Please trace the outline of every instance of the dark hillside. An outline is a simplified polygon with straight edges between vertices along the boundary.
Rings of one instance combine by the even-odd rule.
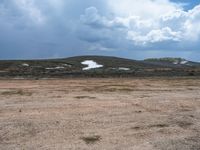
[[[35,60],[10,60],[0,61],[0,77],[4,77],[6,78],[13,77],[34,78],[65,77],[87,77],[85,76],[92,77],[117,77],[122,76],[126,77],[139,76],[188,76],[188,75],[192,76],[196,76],[200,75],[200,64],[195,62],[188,61],[184,59],[178,58],[149,59],[142,61],[113,57],[98,56],[80,56],[76,57],[72,57],[63,59],[57,59]],[[84,61],[90,61],[91,65],[94,67],[87,69],[87,67],[90,67],[89,64],[83,64]],[[100,65],[99,67],[95,67],[95,65]]]

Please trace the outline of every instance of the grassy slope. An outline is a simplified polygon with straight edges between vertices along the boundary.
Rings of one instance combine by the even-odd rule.
[[[172,64],[166,63],[168,61],[175,61],[174,58],[162,59],[151,59],[143,61],[139,61],[121,58],[114,57],[98,56],[80,56],[78,57],[73,57],[62,59],[35,60],[22,60],[4,61],[0,61],[0,76],[48,76],[58,76],[75,75],[79,75],[88,74],[91,76],[102,75],[102,76],[107,74],[112,75],[135,75],[135,74],[142,75],[165,75],[163,74],[172,75],[184,75],[188,74],[188,69],[192,69],[195,67],[185,66],[180,67]],[[88,70],[90,71],[82,71],[82,67],[86,67],[80,63],[86,60],[92,60],[104,66],[103,68]],[[71,67],[66,67],[63,69],[56,69],[48,70],[45,68],[53,68],[58,67],[68,65]],[[126,71],[118,70],[119,67],[130,68],[130,71]],[[24,63],[29,65],[29,67],[22,66]],[[164,70],[169,68],[173,70]],[[187,69],[186,71],[183,69]],[[179,59],[182,60],[184,59]]]

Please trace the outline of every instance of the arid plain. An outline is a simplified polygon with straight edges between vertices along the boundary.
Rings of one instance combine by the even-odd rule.
[[[0,80],[0,150],[20,150],[25,149],[40,150],[64,150],[68,149],[73,150],[152,150],[196,150],[200,149],[200,78],[158,78],[136,78],[82,79],[60,79],[26,80]]]

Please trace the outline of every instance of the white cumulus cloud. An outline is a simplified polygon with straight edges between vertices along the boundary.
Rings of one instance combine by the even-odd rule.
[[[145,44],[149,43],[153,43],[165,41],[170,41],[168,40],[175,41],[180,41],[181,39],[181,32],[176,32],[172,31],[169,27],[167,27],[160,29],[152,30],[147,34],[146,35],[142,35],[138,33],[133,31],[129,31],[128,34],[128,39],[133,40],[136,44],[140,44],[141,43],[145,45]]]
[[[97,8],[93,7],[87,8],[84,15],[81,15],[81,22],[93,28],[109,28],[112,35],[112,32],[121,32],[124,39],[132,41],[136,45],[146,45],[154,43],[159,43],[167,41],[177,42],[181,43],[187,40],[194,42],[199,40],[200,32],[200,5],[188,11],[184,11],[180,4],[173,3],[167,0],[146,0],[136,1],[126,0],[122,1],[116,0],[114,4],[113,0],[109,0],[108,3],[112,11],[113,17],[106,16],[102,15],[98,12]]]

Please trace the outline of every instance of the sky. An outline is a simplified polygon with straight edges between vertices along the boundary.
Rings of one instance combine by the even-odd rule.
[[[142,59],[156,57],[180,57],[195,61],[200,61],[200,0],[83,0],[0,0],[0,59],[21,59],[56,58],[62,58],[83,55],[102,55],[115,56],[140,60]]]

